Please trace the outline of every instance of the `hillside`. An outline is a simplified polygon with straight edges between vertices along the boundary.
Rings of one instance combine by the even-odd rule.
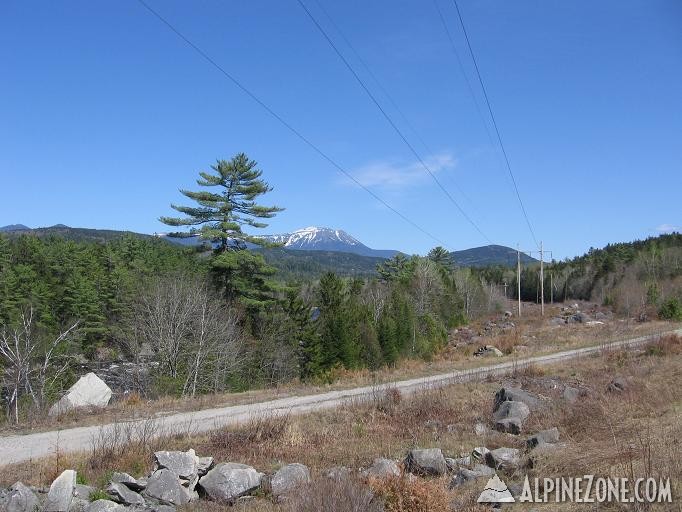
[[[450,253],[452,259],[455,264],[459,266],[472,267],[501,266],[514,267],[517,263],[517,251],[508,247],[497,245],[488,245],[459,251],[455,251]],[[524,253],[521,253],[521,261],[523,265],[532,264],[540,261],[531,257]]]
[[[347,276],[370,277],[376,275],[376,265],[386,260],[384,258],[360,255],[344,252],[309,250],[296,250],[280,248],[276,249],[259,249],[268,263],[278,269],[276,278],[286,281],[316,278],[327,272],[332,271],[341,276]]]

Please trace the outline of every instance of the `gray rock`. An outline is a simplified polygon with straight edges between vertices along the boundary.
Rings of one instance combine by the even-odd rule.
[[[214,465],[214,457],[199,457],[197,460],[197,472],[200,477],[205,475]]]
[[[136,479],[130,475],[126,473],[120,472],[115,472],[112,474],[111,481],[113,483],[117,483],[122,484],[134,491],[139,492],[145,489],[147,484],[146,480],[142,479]]]
[[[493,469],[511,472],[519,468],[521,461],[521,455],[520,450],[512,448],[499,448],[486,453],[486,464]]]
[[[282,467],[275,473],[270,481],[270,490],[274,497],[279,497],[288,493],[310,482],[310,471],[306,465],[294,463]]]
[[[578,312],[570,317],[570,321],[577,323],[585,323],[589,321],[590,321],[590,317],[586,314],[581,312]]]
[[[76,471],[72,470],[65,470],[54,480],[49,489],[44,508],[45,512],[68,512],[73,499],[74,490],[76,483]]]
[[[527,439],[526,444],[529,449],[532,449],[540,445],[550,444],[554,444],[559,442],[560,435],[558,430],[555,426],[554,428],[546,430],[541,431],[532,436]]]
[[[477,422],[474,426],[474,431],[477,436],[482,436],[486,435],[489,431],[489,429],[487,425],[481,422]]]
[[[531,412],[541,409],[543,405],[542,399],[536,395],[520,388],[510,387],[503,387],[495,394],[493,411],[496,412],[504,402],[521,402],[525,404]]]
[[[144,496],[156,501],[161,504],[172,505],[182,505],[187,504],[190,500],[191,495],[186,488],[181,485],[176,474],[167,468],[156,470],[149,478],[146,489],[142,492]]]
[[[151,507],[150,506],[150,511],[153,512],[176,512],[176,507],[169,505],[155,505]]]
[[[62,414],[70,410],[86,407],[106,407],[111,399],[112,391],[106,383],[95,374],[90,372],[79,379],[67,392],[61,399],[50,408],[49,415],[54,416]]]
[[[174,451],[160,451],[154,453],[156,469],[167,469],[176,475],[178,478],[189,481],[195,479],[198,472],[198,458],[192,448],[186,452]]]
[[[549,320],[549,324],[557,326],[564,325],[566,324],[566,320],[562,317],[554,317]]]
[[[84,512],[123,512],[127,509],[121,505],[109,500],[100,499],[95,501],[91,503],[85,507]]]
[[[485,357],[490,356],[501,357],[504,355],[502,351],[495,347],[491,345],[485,345],[480,347],[475,351],[473,355],[479,357]]]
[[[476,447],[472,450],[471,457],[471,461],[476,462],[484,462],[486,454],[490,451],[485,447]]]
[[[496,421],[495,425],[495,429],[500,432],[507,433],[515,435],[519,435],[523,428],[523,422],[520,418],[514,417],[506,418]]]
[[[447,467],[445,459],[440,448],[434,448],[430,449],[414,449],[409,452],[405,462],[406,468],[413,474],[425,476],[438,476],[446,473]]]
[[[378,458],[373,461],[373,465],[364,472],[365,476],[377,478],[387,478],[400,476],[400,470],[396,462],[392,460],[384,458]]]
[[[0,504],[0,508],[5,512],[34,512],[39,506],[39,500],[33,491],[21,482],[16,482],[9,490]]]
[[[84,512],[88,506],[90,502],[87,500],[74,496],[70,508],[70,512]]]
[[[113,501],[126,505],[134,506],[135,505],[143,506],[146,503],[143,497],[123,484],[113,482],[107,487],[107,491],[112,497]]]
[[[505,401],[500,404],[493,414],[493,418],[497,421],[508,418],[517,418],[523,421],[530,415],[530,409],[524,402],[518,401]]]
[[[204,476],[199,481],[199,485],[210,499],[218,501],[232,502],[238,498],[248,494],[259,488],[264,475],[250,466],[234,463],[222,463],[213,468]]]
[[[84,500],[89,501],[91,496],[94,491],[95,493],[95,488],[91,486],[79,484],[76,484],[74,490],[74,497],[76,497]]]
[[[496,472],[491,468],[477,463],[472,469],[464,468],[460,468],[457,473],[450,482],[449,486],[451,489],[459,486],[469,481],[485,477],[489,477]]]
[[[581,391],[577,388],[569,386],[566,386],[563,391],[562,395],[564,399],[570,403],[574,403],[577,402],[581,395]]]

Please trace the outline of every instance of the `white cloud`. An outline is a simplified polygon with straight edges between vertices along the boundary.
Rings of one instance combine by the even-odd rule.
[[[662,224],[655,228],[657,232],[662,233],[682,232],[682,226],[669,224]]]
[[[399,189],[426,181],[430,179],[427,172],[419,161],[410,162],[376,161],[353,170],[351,174],[363,185],[369,187],[375,186],[390,189]],[[445,152],[429,156],[424,161],[433,174],[449,171],[456,167],[457,161],[451,153]]]

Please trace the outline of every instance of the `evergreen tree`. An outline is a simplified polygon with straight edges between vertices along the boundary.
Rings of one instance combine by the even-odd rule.
[[[201,178],[197,180],[197,184],[203,187],[220,187],[219,192],[179,190],[182,194],[196,202],[199,206],[188,206],[170,205],[174,209],[187,217],[161,217],[160,221],[171,226],[193,226],[189,233],[172,233],[171,236],[186,237],[198,234],[201,238],[217,245],[220,253],[232,249],[244,249],[247,242],[260,246],[267,245],[263,239],[251,236],[241,231],[244,225],[256,228],[264,228],[268,225],[256,219],[271,218],[284,209],[276,206],[263,206],[256,203],[258,197],[273,189],[261,178],[262,172],[255,161],[251,160],[243,153],[239,153],[230,160],[218,160],[216,165],[211,166],[215,174],[203,171],[199,173]]]
[[[261,178],[262,174],[255,161],[251,160],[243,153],[239,153],[229,161],[220,160],[212,168],[215,173],[201,172],[197,184],[204,187],[219,187],[219,192],[181,190],[182,194],[196,202],[198,206],[185,206],[171,205],[173,209],[183,213],[187,217],[160,217],[161,222],[173,226],[193,226],[189,233],[173,233],[172,236],[186,237],[196,233],[204,240],[212,241],[215,248],[211,269],[216,284],[223,292],[227,300],[239,300],[250,308],[260,308],[271,300],[275,288],[268,278],[275,272],[274,268],[267,265],[261,255],[246,252],[247,243],[263,246],[271,245],[261,238],[252,236],[242,230],[243,225],[260,229],[268,226],[258,219],[271,218],[284,209],[274,206],[263,206],[256,203],[257,198],[273,189]]]
[[[427,256],[427,258],[445,269],[450,270],[454,266],[451,255],[445,248],[441,246],[437,246],[430,250]]]

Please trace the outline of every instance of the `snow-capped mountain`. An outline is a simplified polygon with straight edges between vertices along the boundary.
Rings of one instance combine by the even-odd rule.
[[[268,241],[280,244],[287,249],[298,250],[311,250],[345,252],[369,256],[389,258],[396,254],[399,251],[391,250],[376,250],[368,247],[344,231],[343,230],[312,226],[297,230],[291,233],[265,236]]]

